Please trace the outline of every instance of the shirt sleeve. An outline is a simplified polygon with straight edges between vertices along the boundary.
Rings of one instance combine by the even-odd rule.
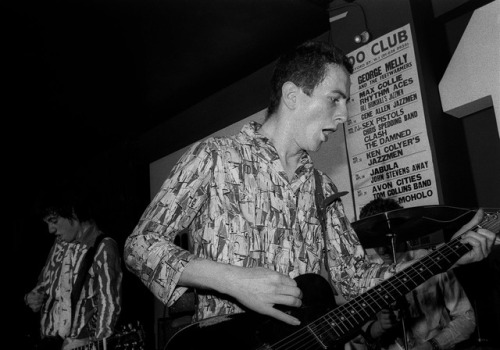
[[[441,349],[450,349],[460,342],[468,339],[474,331],[476,325],[474,312],[471,304],[455,274],[451,270],[438,275],[439,284],[443,292],[444,302],[450,316],[450,322],[434,338],[439,345]]]
[[[108,237],[103,240],[95,257],[94,266],[96,266],[96,275],[98,287],[97,292],[98,296],[96,338],[99,339],[110,336],[114,333],[114,329],[121,311],[121,290],[122,276],[121,261],[118,247],[116,241]]]
[[[336,289],[340,291],[345,298],[349,300],[357,296],[387,278],[393,275],[396,271],[396,266],[377,262],[371,262],[368,257],[349,221],[346,216],[342,202],[339,198],[327,208],[327,239],[328,263],[331,277]],[[337,190],[331,181],[325,190],[328,196]]]
[[[178,281],[185,266],[196,257],[174,243],[175,236],[182,230],[187,228],[199,211],[205,205],[208,197],[210,176],[211,170],[214,160],[208,143],[205,141],[196,143],[183,155],[143,214],[133,232],[126,240],[124,254],[126,266],[132,272],[137,275],[158,299],[168,306],[172,305],[185,291],[186,287],[177,287]]]

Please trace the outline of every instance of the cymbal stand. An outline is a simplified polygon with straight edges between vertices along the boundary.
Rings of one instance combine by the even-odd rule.
[[[396,301],[396,304],[399,304],[400,308],[399,312],[401,312],[401,322],[403,335],[404,347],[405,350],[409,350],[409,345],[408,343],[406,326],[405,321],[406,312],[407,304],[406,299],[404,299],[404,303]],[[396,235],[391,232],[390,220],[387,217],[387,222],[389,229],[389,231],[386,235],[389,240],[390,240],[393,260],[393,262],[396,266],[397,261],[396,252]],[[403,294],[402,298],[406,297]]]

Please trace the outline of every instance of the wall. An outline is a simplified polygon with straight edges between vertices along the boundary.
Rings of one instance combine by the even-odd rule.
[[[445,114],[443,118],[455,117],[462,119],[473,177],[473,183],[478,204],[484,207],[494,207],[498,208],[500,195],[500,63],[498,57],[500,50],[500,35],[484,35],[489,32],[497,34],[500,30],[500,1],[496,0],[479,8],[470,17],[462,34],[457,43],[451,59],[439,83],[439,90]],[[464,20],[458,18],[455,22]]]

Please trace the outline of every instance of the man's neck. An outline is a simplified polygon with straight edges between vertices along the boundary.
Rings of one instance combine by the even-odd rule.
[[[84,244],[89,244],[94,241],[96,234],[97,236],[97,232],[98,231],[94,230],[95,225],[93,222],[89,221],[85,221],[85,222],[80,223],[80,228],[81,230],[78,236],[77,241],[78,241]]]
[[[283,167],[289,180],[293,178],[300,159],[304,151],[298,147],[290,133],[290,127],[284,118],[279,118],[279,116],[272,116],[264,123],[259,131],[262,135],[268,138],[276,149]]]

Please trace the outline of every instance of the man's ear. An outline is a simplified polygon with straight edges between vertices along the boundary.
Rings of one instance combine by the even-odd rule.
[[[282,89],[282,98],[283,102],[287,107],[288,109],[292,110],[296,108],[298,101],[298,95],[300,91],[300,89],[298,86],[291,82],[287,82],[283,84]]]

